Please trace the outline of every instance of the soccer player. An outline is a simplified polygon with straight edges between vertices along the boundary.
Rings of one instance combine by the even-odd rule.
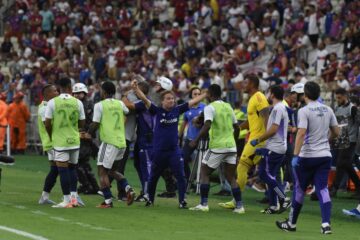
[[[268,191],[270,206],[261,212],[265,214],[276,214],[285,211],[290,204],[290,201],[285,200],[286,196],[281,187],[276,180],[277,173],[278,173],[283,162],[287,148],[287,134],[289,119],[286,107],[283,103],[283,99],[284,91],[282,87],[278,85],[270,86],[270,102],[272,102],[273,106],[267,125],[267,131],[258,138],[250,141],[250,143],[254,148],[261,142],[266,141],[266,146],[263,148],[256,149],[256,153],[262,156],[262,159],[259,164],[259,173],[260,179],[268,185]],[[279,197],[280,208],[278,208],[278,199]]]
[[[359,124],[356,118],[357,112],[357,107],[355,106],[349,101],[347,92],[344,88],[340,88],[335,91],[336,99],[338,105],[335,109],[335,114],[337,118],[338,122],[341,127],[341,131],[340,137],[336,139],[335,143],[337,149],[338,149],[336,165],[336,176],[332,188],[330,192],[331,197],[336,197],[337,191],[345,174],[347,174],[354,184],[356,191],[355,197],[360,198],[360,180],[355,171],[352,164],[354,158],[356,143],[357,145],[357,137],[359,129]]]
[[[237,152],[235,139],[238,139],[239,130],[234,112],[229,103],[226,103],[221,100],[221,87],[213,83],[208,90],[208,99],[210,103],[204,110],[204,125],[195,139],[190,143],[190,147],[198,146],[197,145],[200,139],[209,133],[209,147],[202,161],[200,183],[200,190],[201,200],[200,204],[195,207],[188,209],[194,211],[200,211],[209,212],[208,199],[210,176],[213,171],[218,168],[221,163],[224,163],[225,173],[228,182],[231,184],[232,192],[236,205],[233,212],[239,214],[246,213],[241,200],[241,192],[235,177]]]
[[[85,139],[80,139],[79,162],[77,169],[77,172],[80,185],[78,189],[80,193],[81,192],[85,194],[97,194],[99,187],[95,175],[93,174],[91,166],[89,162],[91,156],[98,152],[97,146],[93,143],[92,139]],[[72,92],[74,97],[78,99],[83,103],[85,115],[86,119],[85,120],[84,131],[88,131],[89,127],[92,122],[94,106],[93,101],[87,98],[88,90],[85,84],[81,83],[77,83],[73,85]]]
[[[150,175],[148,191],[149,195],[149,199],[146,204],[146,206],[153,206],[157,182],[163,170],[170,166],[171,169],[177,180],[179,196],[178,195],[179,203],[179,208],[187,208],[187,204],[185,200],[186,183],[184,175],[184,163],[178,143],[178,126],[179,116],[204,99],[206,95],[203,94],[193,99],[186,103],[176,106],[175,105],[175,97],[173,91],[164,91],[161,95],[161,107],[156,107],[144,94],[139,88],[135,79],[132,83],[132,87],[135,92],[142,101],[134,105],[137,111],[148,109],[151,114],[156,117],[153,140],[152,166]]]
[[[140,182],[141,180],[142,190],[141,194],[137,197],[135,201],[141,202],[146,201],[146,197],[148,192],[148,183],[150,174],[151,164],[151,155],[153,147],[153,132],[155,125],[155,118],[148,110],[144,111],[140,109],[141,110],[136,111],[134,100],[133,102],[128,99],[130,94],[135,96],[137,100],[136,102],[140,101],[136,96],[133,91],[125,95],[123,99],[124,104],[130,109],[128,110],[134,110],[136,117],[136,133],[137,137],[134,149],[134,164],[139,176]],[[144,81],[140,81],[138,85],[142,92],[147,95],[150,87],[148,83]]]
[[[320,94],[320,88],[318,84],[314,82],[307,82],[304,87],[305,99],[307,105],[299,110],[298,115],[298,130],[295,143],[294,154],[292,161],[295,183],[295,187],[293,193],[291,210],[288,220],[276,222],[277,227],[285,231],[296,231],[296,224],[303,204],[305,192],[308,185],[312,182],[315,184],[316,193],[319,199],[322,219],[321,229],[321,233],[326,234],[331,234],[330,220],[331,212],[331,201],[327,185],[329,171],[330,171],[332,157],[329,144],[329,129],[331,130],[330,139],[339,136],[339,127],[335,116],[331,108],[320,103],[317,100]]]
[[[94,111],[93,122],[90,127],[88,137],[92,136],[99,127],[99,129],[101,144],[99,150],[97,162],[99,178],[100,178],[100,187],[105,199],[104,202],[97,206],[100,208],[113,208],[112,195],[110,188],[109,176],[110,176],[117,180],[120,186],[124,188],[127,194],[127,204],[130,205],[133,203],[135,197],[135,193],[131,186],[128,183],[126,178],[121,173],[117,171],[118,165],[124,154],[126,149],[125,130],[125,116],[129,111],[122,101],[113,98],[116,92],[116,86],[111,81],[106,81],[101,86],[102,101],[94,105]]]
[[[38,111],[38,125],[39,133],[43,148],[43,150],[47,152],[49,162],[50,166],[50,170],[45,180],[42,194],[39,200],[39,204],[55,204],[55,202],[49,199],[49,195],[56,182],[56,179],[58,175],[58,170],[56,165],[54,161],[54,153],[53,146],[45,127],[45,113],[48,101],[59,95],[57,88],[53,85],[48,84],[43,87],[42,92],[44,99],[39,106]]]
[[[72,208],[83,204],[78,201],[76,165],[78,161],[80,142],[80,136],[79,131],[84,126],[85,116],[83,105],[81,101],[71,96],[72,91],[71,84],[71,80],[68,78],[63,78],[59,80],[60,91],[60,95],[52,99],[48,102],[45,114],[45,124],[46,130],[53,144],[54,152],[54,158],[60,177],[61,186],[64,197],[63,202],[52,206],[56,208]]]
[[[249,136],[249,140],[246,144],[241,155],[239,163],[237,167],[237,182],[242,192],[245,190],[245,186],[248,178],[248,173],[251,168],[259,163],[261,157],[255,154],[256,148],[250,144],[251,140],[258,138],[265,133],[266,129],[266,125],[269,114],[269,104],[266,98],[263,93],[259,89],[259,80],[257,76],[253,75],[248,75],[245,80],[247,82],[245,90],[249,95],[250,97],[247,109],[248,119],[240,125],[240,130],[249,129],[250,134]],[[235,201],[231,201],[224,203],[219,203],[219,206],[226,208],[233,209],[235,208]],[[259,142],[257,147],[260,148],[264,146],[264,142]]]

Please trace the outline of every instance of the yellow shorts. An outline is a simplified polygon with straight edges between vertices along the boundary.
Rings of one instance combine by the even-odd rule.
[[[260,143],[255,147],[253,147],[250,143],[250,141],[248,141],[245,146],[241,155],[240,160],[241,163],[247,165],[249,168],[253,166],[253,165],[257,165],[260,161],[261,160],[261,156],[257,155],[255,155],[255,150],[264,146],[266,142]]]

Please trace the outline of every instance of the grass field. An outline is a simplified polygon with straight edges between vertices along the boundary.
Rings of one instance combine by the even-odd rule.
[[[295,233],[286,233],[277,229],[274,224],[275,220],[286,218],[287,214],[277,215],[263,215],[259,212],[264,206],[254,202],[263,196],[249,189],[243,194],[246,210],[246,215],[236,215],[217,206],[217,202],[229,200],[229,198],[210,196],[210,213],[204,213],[177,209],[177,199],[157,199],[154,208],[145,208],[143,203],[136,203],[128,208],[125,203],[115,201],[113,209],[98,209],[94,207],[102,201],[101,196],[81,196],[87,206],[83,208],[69,209],[55,209],[48,206],[41,206],[37,204],[48,168],[47,160],[41,156],[22,156],[16,158],[16,165],[9,167],[3,167],[0,197],[0,239],[12,240],[17,239],[138,239],[200,239],[239,239],[246,240],[259,239],[276,240],[295,239],[327,239],[360,240],[360,220],[343,216],[341,212],[341,208],[353,208],[357,202],[346,198],[345,194],[333,201],[332,229],[334,234],[330,236],[324,236],[320,234],[320,211],[317,202],[311,202],[307,199]],[[127,177],[138,191],[139,185],[131,160],[127,166]],[[60,201],[61,195],[59,180],[53,191],[51,198],[56,201]],[[34,234],[26,237],[4,230],[5,227]],[[193,194],[188,197],[189,207],[198,204],[199,197]],[[157,191],[164,190],[161,182]],[[212,194],[217,191],[216,187],[211,190]]]

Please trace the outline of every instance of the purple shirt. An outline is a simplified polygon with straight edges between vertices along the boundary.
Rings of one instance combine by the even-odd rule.
[[[190,109],[188,103],[185,103],[174,107],[172,110],[168,111],[160,107],[156,107],[153,103],[148,111],[155,117],[155,122],[153,138],[153,147],[154,151],[170,151],[175,150],[179,148],[178,141],[178,128],[179,116]],[[144,103],[138,103],[138,107],[139,106]]]

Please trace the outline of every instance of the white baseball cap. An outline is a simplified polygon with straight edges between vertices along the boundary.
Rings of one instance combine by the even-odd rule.
[[[293,85],[291,89],[291,92],[296,92],[294,93],[303,94],[304,92],[304,84],[302,83],[298,83],[294,85]]]
[[[85,84],[81,83],[77,83],[75,84],[74,84],[72,89],[72,93],[78,93],[83,92],[87,94],[88,92],[88,90]]]
[[[163,89],[171,91],[173,87],[173,84],[171,80],[165,77],[162,76],[158,78],[156,82],[160,84],[160,85]]]

